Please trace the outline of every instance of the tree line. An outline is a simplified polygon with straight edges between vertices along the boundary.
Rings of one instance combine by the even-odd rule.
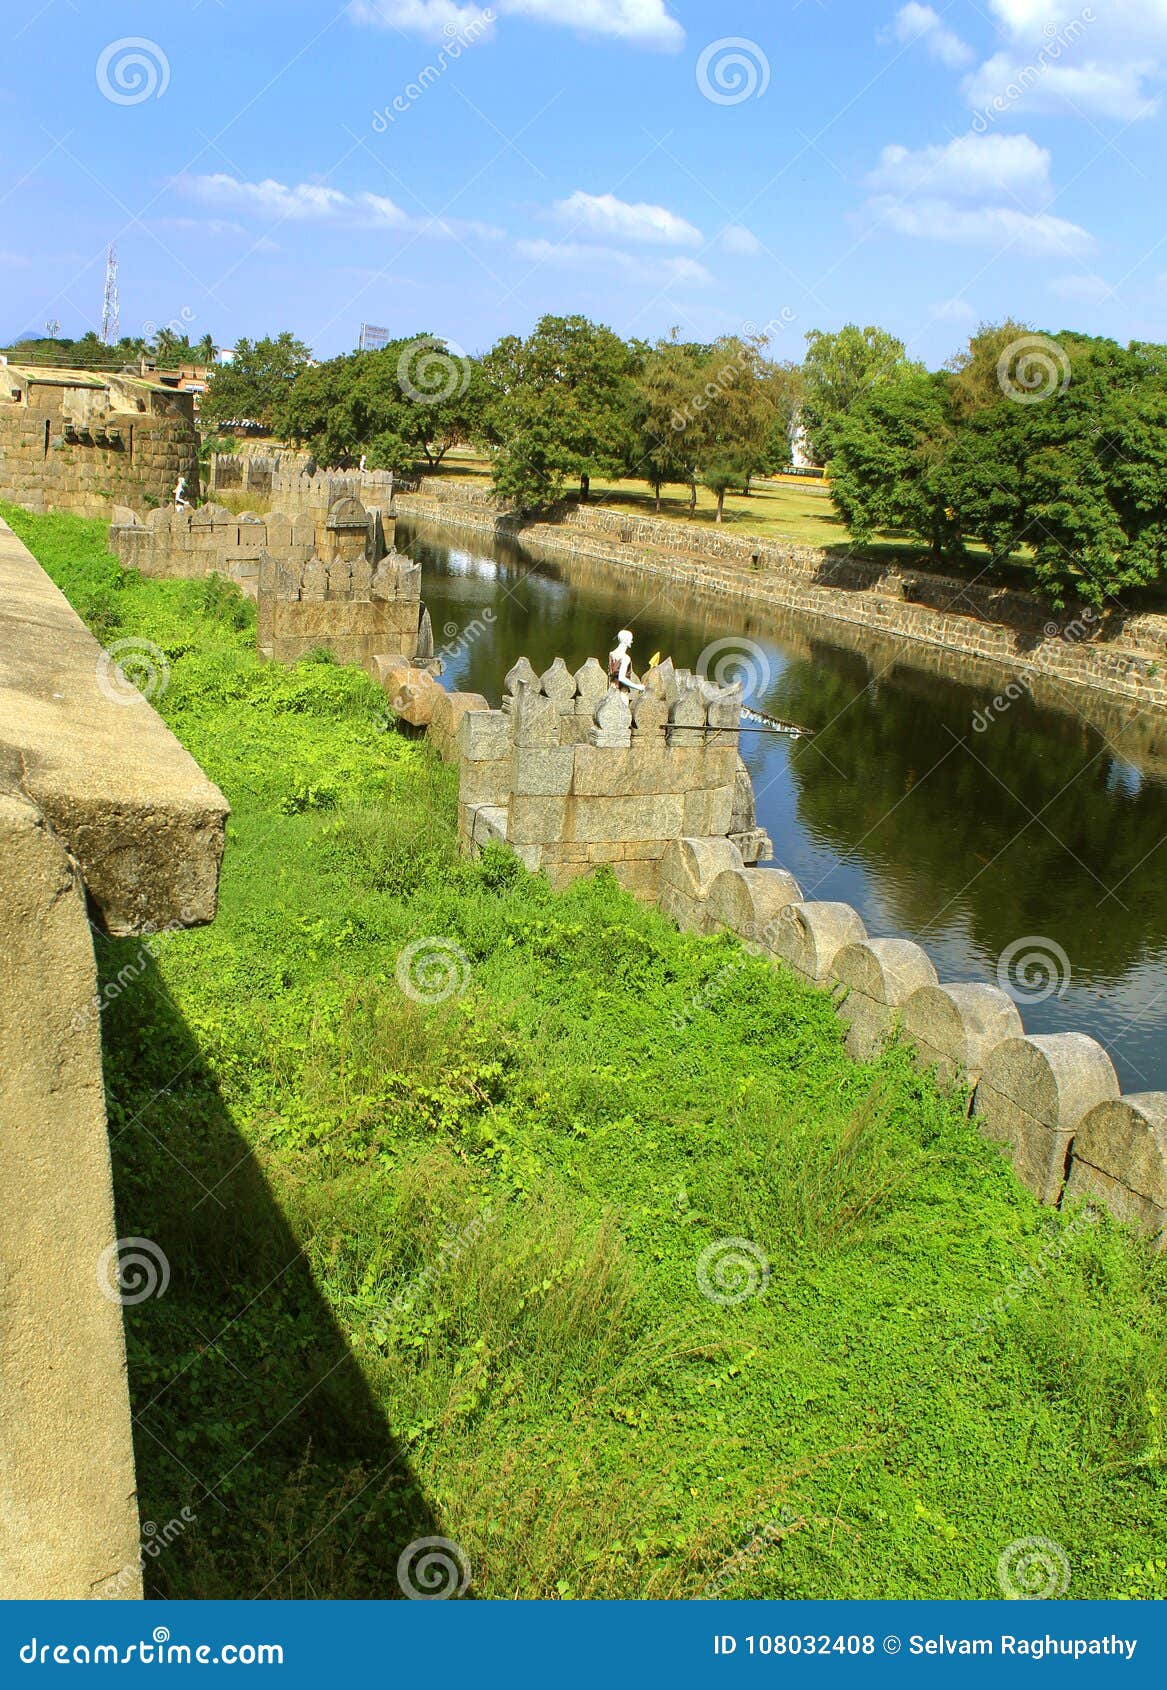
[[[293,335],[236,344],[234,362],[217,370],[202,407],[206,423],[252,420],[330,463],[357,459],[402,473],[438,466],[453,445],[471,443],[488,454],[497,493],[523,512],[548,507],[570,490],[586,500],[594,477],[638,479],[651,487],[659,510],[664,486],[712,491],[720,521],[727,493],[790,464],[792,440],[828,472],[832,498],[858,545],[886,531],[923,546],[944,566],[981,569],[1013,560],[1024,566],[1053,605],[1074,598],[1098,604],[1124,589],[1161,583],[1167,573],[1167,347],[1072,334],[1042,335],[1015,321],[980,326],[959,355],[937,372],[910,358],[902,340],[875,326],[809,331],[801,363],[769,356],[774,327],[699,344],[675,333],[653,342],[626,339],[585,317],[548,315],[525,337],[507,336],[476,358],[427,333],[317,363]],[[991,554],[969,556],[977,542]]]
[[[92,330],[77,339],[53,335],[40,337],[26,336],[1,349],[12,362],[72,369],[110,371],[136,364],[144,357],[151,357],[164,368],[182,365],[210,366],[214,361],[218,350],[214,337],[208,333],[192,341],[180,319],[143,335],[122,337],[115,343],[106,343]]]

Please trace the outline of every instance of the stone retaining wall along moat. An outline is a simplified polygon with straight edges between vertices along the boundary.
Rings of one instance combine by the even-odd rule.
[[[1167,708],[1167,617],[1147,614],[1125,617],[1084,607],[1058,615],[1026,595],[774,540],[745,537],[708,526],[628,514],[599,507],[567,506],[555,521],[524,522],[504,510],[483,485],[428,476],[413,493],[397,492],[395,512],[404,519],[439,522],[479,533],[516,539],[537,554],[587,559],[764,609],[795,611],[992,664],[1002,675],[1085,688],[1157,708]]]

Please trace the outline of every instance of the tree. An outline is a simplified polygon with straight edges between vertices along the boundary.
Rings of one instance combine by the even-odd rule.
[[[907,371],[918,371],[923,367],[909,360],[902,340],[872,325],[862,329],[849,323],[837,332],[811,330],[806,335],[808,349],[803,366],[804,396],[801,415],[814,455],[821,464],[833,458],[836,432],[852,406],[867,391]]]
[[[716,522],[723,521],[725,493],[732,488],[747,485],[751,476],[760,468],[774,415],[771,369],[762,356],[765,336],[743,338],[731,336],[715,341],[699,368],[703,382],[692,403],[693,418],[691,446],[699,480],[717,496]]]
[[[948,367],[952,373],[949,385],[955,417],[962,420],[989,406],[999,403],[1006,394],[1004,385],[1014,375],[1018,356],[1024,357],[1026,348],[1033,349],[1042,338],[1026,325],[1011,318],[999,324],[982,323],[970,339],[966,350],[952,359]]]
[[[1070,596],[1100,605],[1118,593],[1162,580],[1167,571],[1167,363],[1166,349],[1061,333],[1031,338],[1030,358],[1044,358],[1044,386],[1032,372],[1020,387],[1006,380],[999,399],[965,417],[946,471],[950,498],[966,531],[978,533],[1000,558],[1028,549],[1038,585],[1057,608]]]
[[[202,419],[211,426],[248,420],[270,431],[278,408],[299,375],[311,362],[310,348],[286,330],[274,338],[266,338],[253,342],[245,338],[237,341],[233,361],[216,368],[200,406]]]
[[[289,440],[309,447],[322,462],[333,463],[364,454],[371,466],[407,474],[421,460],[436,469],[451,446],[471,438],[482,393],[482,376],[475,361],[448,349],[446,343],[429,334],[394,340],[381,349],[344,355],[300,372],[275,414],[277,430]]]
[[[856,541],[865,542],[879,529],[900,529],[928,544],[934,555],[961,548],[959,527],[949,502],[948,463],[954,432],[951,395],[945,376],[922,371],[876,386],[857,399],[835,430],[830,494]]]
[[[682,483],[694,488],[693,438],[687,428],[690,407],[702,384],[702,362],[710,349],[680,342],[675,332],[668,338],[660,341],[646,353],[636,383],[631,412],[631,449],[625,473],[634,478],[646,480],[653,489],[657,512],[661,509],[662,487],[667,483]]]
[[[598,473],[617,474],[627,463],[631,446],[634,397],[632,378],[639,366],[639,354],[610,329],[580,315],[558,317],[547,315],[524,341],[508,335],[483,360],[486,396],[480,434],[495,450],[495,490],[525,510],[546,504],[560,496],[567,476],[579,476],[581,500],[589,495],[591,477]]]

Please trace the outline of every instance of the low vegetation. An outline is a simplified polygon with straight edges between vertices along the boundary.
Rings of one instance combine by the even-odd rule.
[[[233,804],[219,918],[208,930],[98,945],[107,998],[103,1028],[119,1234],[155,1240],[171,1267],[167,1294],[126,1307],[142,1516],[161,1528],[188,1507],[197,1517],[148,1567],[154,1596],[391,1597],[402,1547],[437,1534],[462,1546],[478,1597],[997,1597],[1000,1555],[1020,1539],[1047,1538],[1068,1558],[1070,1597],[1156,1594],[1164,1500],[1165,1270],[1109,1221],[1038,1208],[1003,1159],[898,1051],[867,1067],[844,1058],[829,1002],[728,940],[684,937],[601,876],[556,896],[499,848],[467,862],[455,851],[452,777],[421,745],[385,731],[384,700],[361,673],[320,660],[281,670],[256,659],[251,609],[224,583],[141,580],[106,557],[101,524],[5,512],[101,639],[149,639],[166,653],[171,680],[155,704]]]

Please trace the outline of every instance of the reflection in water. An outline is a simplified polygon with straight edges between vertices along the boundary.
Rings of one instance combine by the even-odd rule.
[[[452,645],[444,683],[500,700],[505,672],[525,652],[539,671],[561,654],[573,670],[589,656],[605,657],[619,626],[632,627],[640,661],[658,649],[690,668],[710,643],[736,635],[758,642],[769,677],[750,703],[768,714],[814,727],[815,737],[796,741],[764,731],[742,735],[742,750],[757,790],[759,819],[775,839],[775,860],[795,873],[807,896],[854,903],[874,935],[903,934],[921,940],[947,981],[994,978],[1001,954],[1023,937],[1038,936],[1069,959],[1071,974],[1057,993],[1021,1008],[1028,1031],[1088,1030],[1109,1047],[1125,1090],[1167,1089],[1167,723],[1125,705],[1043,682],[994,711],[986,709],[1010,677],[977,661],[966,662],[841,625],[722,604],[677,586],[585,562],[539,562],[512,541],[451,541],[450,531],[401,525],[396,542],[423,563],[423,588],[438,642]],[[473,639],[457,638],[477,618]]]

